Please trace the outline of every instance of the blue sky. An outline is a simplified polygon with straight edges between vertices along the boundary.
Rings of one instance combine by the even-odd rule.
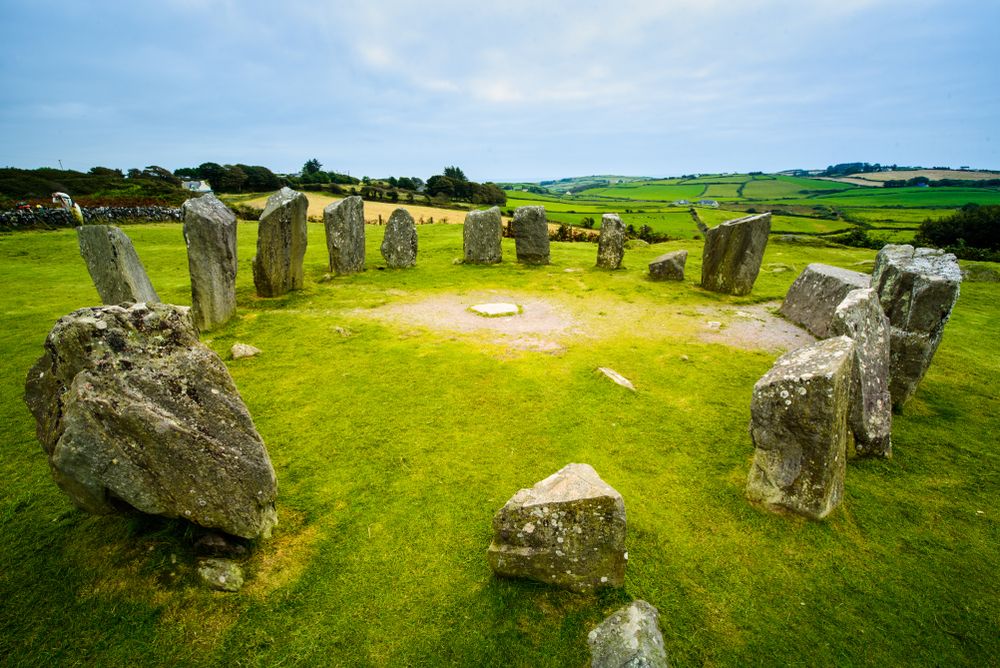
[[[686,173],[820,167],[846,161],[1000,168],[1000,1],[818,0],[783,1],[699,0],[588,2],[331,2],[231,0],[86,1],[0,0],[0,165],[24,167],[141,167],[155,163],[171,169],[207,162],[261,164],[280,172],[296,171],[312,156],[329,168],[359,176],[429,176],[454,163],[475,180],[539,179],[599,173],[662,176]]]

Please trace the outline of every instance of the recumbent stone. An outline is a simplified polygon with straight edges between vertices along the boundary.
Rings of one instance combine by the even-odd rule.
[[[688,254],[688,250],[676,250],[659,256],[649,263],[648,267],[650,279],[660,281],[668,280],[677,281],[683,281],[686,262]]]

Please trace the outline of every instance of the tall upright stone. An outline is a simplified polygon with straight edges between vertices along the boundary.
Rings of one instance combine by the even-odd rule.
[[[891,331],[890,391],[894,407],[899,410],[911,398],[930,365],[960,292],[961,272],[955,256],[936,249],[918,248],[908,245],[887,245],[878,253],[872,279],[872,287],[876,289],[883,308],[890,321]]]
[[[350,196],[324,207],[324,223],[329,260],[329,270],[339,275],[358,273],[365,270],[365,232],[363,199],[359,196]]]
[[[303,261],[307,246],[307,216],[308,200],[302,193],[284,187],[269,197],[259,222],[256,255],[252,261],[254,281],[258,295],[262,297],[276,297],[302,287],[304,278]]]
[[[854,436],[856,453],[861,456],[891,457],[891,430],[892,420],[891,399],[888,387],[890,360],[890,325],[873,288],[852,290],[835,309],[831,323],[831,335],[849,337],[855,341],[849,425]]]
[[[493,207],[486,210],[476,210],[468,212],[465,218],[463,229],[463,240],[464,262],[468,264],[491,264],[500,263],[502,259],[502,219],[499,207]]]
[[[625,226],[618,214],[603,214],[597,253],[597,267],[614,270],[620,268],[623,260],[626,235]]]
[[[389,268],[406,268],[415,266],[418,248],[418,238],[415,222],[407,210],[403,208],[397,208],[391,214],[385,229],[383,240],[381,246],[381,253]]]
[[[223,361],[209,348],[200,342],[186,307],[157,303],[83,308],[59,319],[47,337],[44,353],[26,377],[25,400],[36,421],[36,430],[56,484],[82,509],[99,515],[123,510],[123,503],[144,513],[181,518],[247,539],[268,535],[276,522],[276,477],[266,449]]]
[[[236,215],[213,194],[207,194],[200,197],[187,200],[180,209],[184,220],[183,231],[187,249],[192,295],[192,318],[196,327],[202,330],[209,330],[224,324],[236,314],[237,237]]]
[[[500,576],[529,578],[581,592],[623,585],[627,556],[625,552],[626,522],[624,502],[620,494],[604,482],[590,466],[585,464],[570,464],[531,488],[521,489],[506,503],[493,519],[493,540],[488,551],[488,561],[493,571]]]
[[[782,316],[802,326],[818,338],[826,338],[832,335],[832,322],[835,310],[851,290],[868,288],[870,284],[870,275],[820,263],[812,263],[807,266],[790,287],[779,312]]]
[[[771,214],[765,213],[727,221],[715,227],[706,230],[702,266],[702,287],[711,291],[736,295],[750,294],[760,269],[770,230]]]
[[[103,304],[116,304],[128,302],[139,302],[154,303],[160,301],[136,252],[131,241],[125,233],[117,227],[105,225],[84,225],[76,228],[80,252],[87,265],[89,272]]]
[[[848,336],[837,336],[785,353],[754,386],[751,404],[751,436],[755,450],[746,490],[749,499],[773,509],[784,509],[815,519],[822,519],[842,501],[855,344]]]
[[[516,209],[511,224],[512,235],[515,240],[515,249],[518,262],[529,264],[548,264],[550,256],[550,245],[548,233],[548,227],[544,206],[523,206]]]

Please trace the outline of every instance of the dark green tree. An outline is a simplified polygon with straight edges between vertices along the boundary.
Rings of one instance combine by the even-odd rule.
[[[321,171],[322,165],[318,159],[314,158],[305,162],[301,172],[303,175],[310,174],[314,174]]]

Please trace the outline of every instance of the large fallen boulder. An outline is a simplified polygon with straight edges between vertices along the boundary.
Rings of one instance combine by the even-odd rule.
[[[267,536],[275,523],[276,478],[265,446],[224,364],[213,351],[200,342],[186,307],[139,303],[127,307],[111,306],[80,309],[60,319],[46,338],[44,354],[27,375],[25,400],[37,423],[37,435],[47,456],[55,481],[79,508],[103,515],[127,506],[149,514],[184,518],[197,524],[247,538]]]
[[[669,666],[659,625],[659,611],[646,601],[636,600],[613,613],[604,620],[587,635],[591,654],[591,668],[665,668]]]
[[[872,277],[872,287],[877,290],[884,312],[888,316],[891,327],[890,391],[894,407],[900,410],[913,394],[930,365],[960,292],[961,272],[955,256],[936,249],[913,247],[909,245],[887,245],[878,253]]]
[[[848,336],[855,341],[849,425],[854,437],[856,453],[861,456],[891,457],[892,406],[888,387],[890,358],[890,327],[874,289],[869,288],[850,291],[835,310],[831,324],[831,334]]]
[[[195,324],[200,330],[209,330],[224,324],[234,316],[236,311],[237,237],[236,215],[212,193],[188,200],[180,207],[184,219],[183,232],[187,249],[192,295],[192,317]]]
[[[626,522],[624,502],[620,494],[604,482],[590,466],[585,464],[570,464],[530,488],[518,491],[495,516],[493,522],[493,541],[488,550],[488,561],[493,571],[501,576],[530,578],[580,592],[590,592],[603,587],[623,586],[627,556],[625,552]]]
[[[836,308],[852,290],[868,288],[870,284],[870,275],[819,263],[814,263],[807,266],[791,285],[779,310],[780,314],[793,322],[802,326],[818,338],[826,338],[832,335],[831,325]]]
[[[750,431],[755,451],[746,491],[750,500],[774,509],[784,509],[816,519],[824,518],[840,503],[843,490],[855,344],[848,336],[837,336],[783,354],[753,388]]]
[[[413,218],[405,208],[397,208],[391,214],[385,229],[380,251],[389,268],[407,268],[415,266],[417,257],[418,241],[416,226]]]
[[[528,264],[548,264],[550,256],[550,243],[548,233],[548,227],[544,206],[523,206],[516,209],[511,223],[511,231],[515,241],[515,249],[517,261]]]
[[[80,252],[87,265],[89,272],[103,304],[117,304],[129,302],[146,302],[151,303],[160,301],[137,254],[131,241],[125,233],[117,227],[106,225],[84,225],[76,228]]]
[[[598,247],[596,267],[610,269],[620,269],[624,254],[624,245],[626,238],[626,228],[620,217],[616,214],[603,214]]]
[[[470,211],[465,217],[463,233],[464,262],[470,264],[492,264],[502,262],[502,219],[499,207],[493,207],[487,210],[480,210]]]
[[[363,199],[359,196],[349,196],[325,206],[323,214],[324,225],[329,258],[329,271],[342,275],[363,272],[365,268],[365,240],[364,207]]]
[[[705,242],[703,251],[702,274],[702,287],[711,291],[736,295],[750,294],[760,268],[770,231],[771,213],[764,213],[727,221],[704,232]]]
[[[284,187],[268,198],[258,226],[257,253],[252,262],[254,281],[258,296],[264,297],[278,297],[292,290],[302,288],[304,276],[303,261],[307,246],[307,216],[308,201],[304,194]]]

